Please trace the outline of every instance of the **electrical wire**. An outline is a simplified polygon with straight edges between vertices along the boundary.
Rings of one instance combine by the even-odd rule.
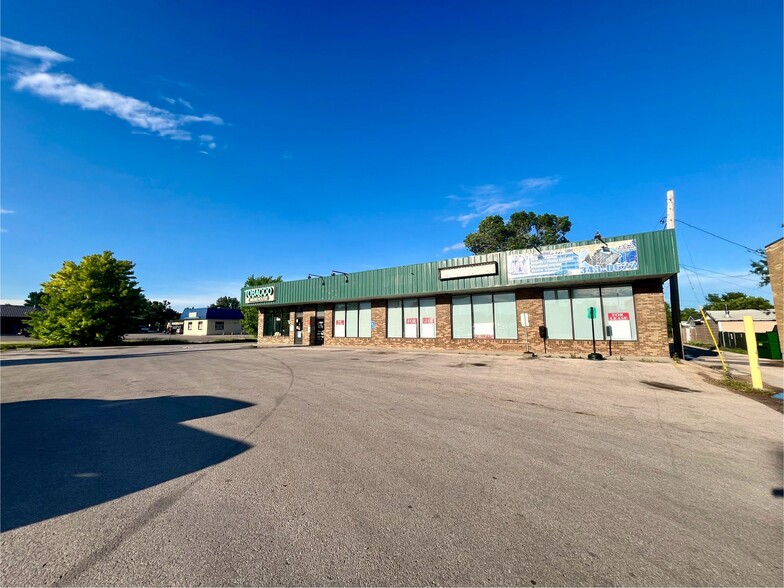
[[[758,279],[750,277],[744,274],[738,275],[734,275],[726,274],[712,270],[707,269],[694,266],[691,266],[681,262],[680,266],[681,265],[692,270],[698,270],[721,276],[749,281],[756,283],[758,283]]]
[[[726,238],[720,236],[716,234],[679,219],[675,221],[719,239],[737,246],[748,251],[748,252],[753,253],[759,255],[763,254],[762,250],[758,248],[751,248]]]

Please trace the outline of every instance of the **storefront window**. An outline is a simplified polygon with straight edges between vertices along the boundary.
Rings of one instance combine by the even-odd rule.
[[[403,319],[402,300],[389,300],[387,308],[387,337],[392,338],[402,338],[403,334]]]
[[[424,298],[419,300],[420,328],[420,338],[436,338],[436,305],[435,298]]]
[[[605,322],[605,333],[613,340],[637,340],[636,321],[634,309],[633,291],[631,286],[618,286],[601,288],[601,292],[603,312],[603,318]],[[608,328],[612,329],[610,333],[606,332]]]
[[[358,330],[359,320],[358,311],[358,303],[354,302],[346,303],[346,337],[354,338],[358,337]]]
[[[572,302],[574,333],[574,339],[579,340],[592,340],[592,327],[595,332],[595,338],[599,340],[604,338],[600,293],[600,288],[572,289]],[[596,308],[596,318],[593,320],[587,316],[590,307]]]
[[[335,304],[334,311],[334,321],[333,336],[336,338],[342,338],[346,337],[346,304]]]
[[[264,315],[263,336],[277,336],[288,337],[290,320],[288,309],[267,309]]]
[[[435,298],[415,299],[389,300],[387,310],[387,338],[436,338],[436,305]]]
[[[471,295],[467,296],[452,296],[452,337],[455,339],[472,339],[472,322]]]
[[[517,315],[514,291],[508,293],[494,294],[494,315],[495,339],[517,339]]]
[[[548,331],[548,338],[553,339],[573,339],[572,326],[571,303],[568,289],[561,289],[559,290],[544,290],[544,302],[545,320]]]
[[[596,340],[611,339],[621,341],[637,340],[636,319],[632,286],[624,286],[607,286],[599,288],[581,288],[544,291],[545,323],[548,329],[548,338],[554,339],[592,340],[592,322]],[[592,320],[588,315],[591,307],[596,308],[596,318]],[[609,335],[607,327],[611,329]]]
[[[370,337],[371,325],[371,304],[368,300],[363,302],[356,302],[335,304],[334,313],[333,336],[337,338],[350,337],[348,338],[366,337]]]
[[[360,338],[367,338],[371,337],[371,303],[367,301],[359,303],[359,325],[358,329]]]
[[[517,339],[517,325],[515,296],[514,292],[493,294],[480,294],[469,296],[452,296],[452,315],[453,339]]]

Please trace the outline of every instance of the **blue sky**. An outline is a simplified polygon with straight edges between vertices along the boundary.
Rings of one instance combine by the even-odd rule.
[[[106,250],[136,263],[136,275],[148,298],[171,300],[176,308],[207,305],[222,295],[237,296],[247,275],[282,275],[289,280],[336,269],[349,272],[466,255],[460,244],[486,214],[530,210],[570,216],[572,241],[661,229],[668,189],[676,190],[678,219],[749,247],[758,248],[782,237],[782,10],[780,0],[639,1],[345,2],[66,2],[7,0],[3,1],[1,271],[3,301],[20,301],[68,261]],[[700,270],[680,277],[682,305],[698,305],[705,293],[735,290],[771,297],[748,273],[751,254],[739,247],[678,223],[681,262]]]

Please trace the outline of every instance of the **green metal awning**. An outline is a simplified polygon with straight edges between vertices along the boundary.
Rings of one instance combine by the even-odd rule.
[[[533,287],[552,287],[658,278],[664,280],[679,272],[677,249],[674,230],[663,230],[609,238],[547,246],[535,249],[494,253],[354,273],[333,276],[276,283],[272,292],[266,286],[262,293],[259,287],[242,288],[241,305],[246,306],[268,306],[392,298],[472,291]]]

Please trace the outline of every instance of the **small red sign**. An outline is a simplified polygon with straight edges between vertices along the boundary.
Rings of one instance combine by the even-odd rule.
[[[424,324],[433,324],[435,323],[435,319],[432,317],[423,317],[422,322]]]
[[[416,324],[418,323],[418,319],[416,318],[407,318],[406,320],[406,324]]]
[[[620,312],[618,313],[608,313],[608,321],[630,321],[630,313],[626,312]]]
[[[345,325],[345,320],[341,319],[337,319],[335,322],[336,325]]]

